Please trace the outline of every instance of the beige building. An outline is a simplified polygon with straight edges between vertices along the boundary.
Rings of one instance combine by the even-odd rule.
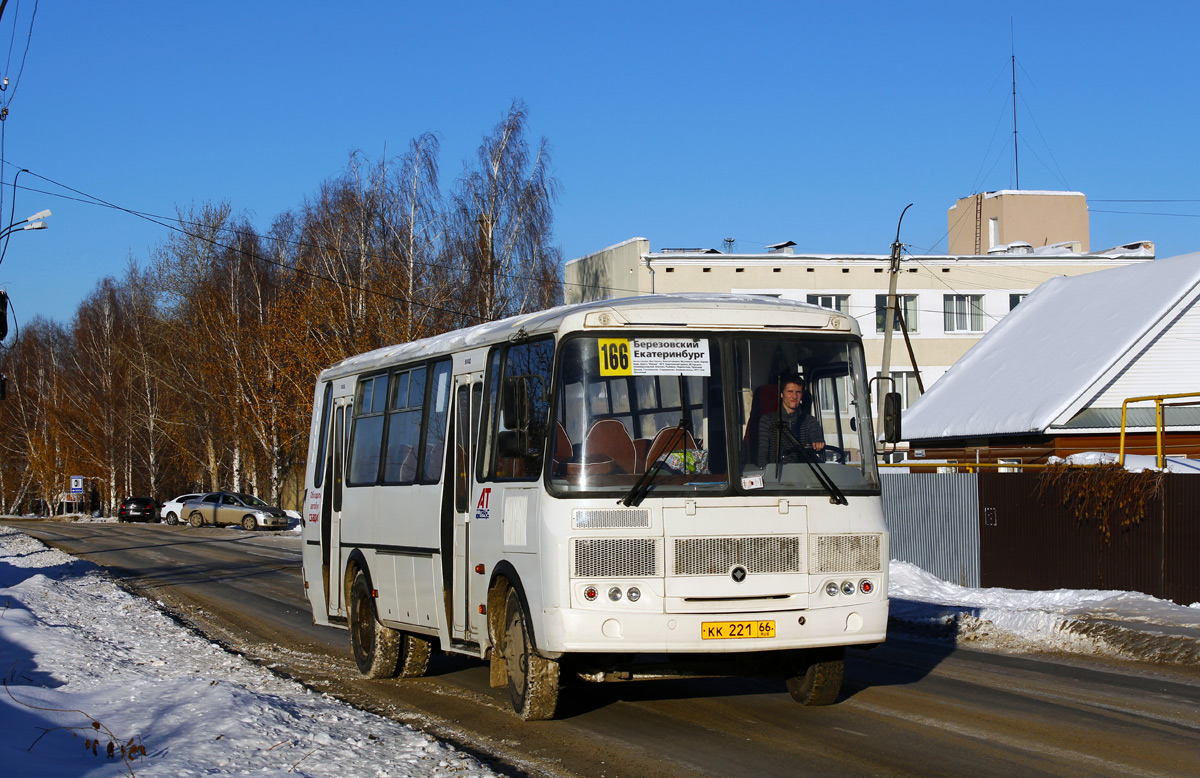
[[[1153,244],[1146,241],[1093,254],[1070,249],[1088,245],[1086,202],[1073,194],[1030,193],[1027,205],[1021,192],[982,194],[981,220],[996,219],[995,235],[1009,244],[994,244],[991,253],[904,256],[898,280],[898,306],[926,389],[1038,285],[1055,276],[1071,276],[1153,259]],[[638,237],[566,263],[564,294],[566,303],[656,293],[716,291],[770,295],[815,303],[855,316],[863,334],[868,370],[873,374],[881,369],[885,326],[889,260],[887,255],[833,254],[797,254],[790,242],[770,247],[767,253],[723,253],[714,249],[652,249],[648,239]],[[891,372],[907,405],[918,397],[917,373],[900,332],[900,322],[895,320]],[[1045,204],[1083,206],[1081,232],[1062,232],[1053,224],[1038,225],[1038,212],[1057,218],[1058,211]],[[975,208],[976,198],[964,198],[949,210],[951,235],[965,208]],[[1018,240],[1017,235],[1035,236],[1044,246]]]
[[[1011,243],[1022,242],[1033,247],[1046,247],[1058,244],[1072,252],[1085,254],[1089,252],[1089,221],[1086,196],[1080,192],[1004,190],[976,194],[959,200],[949,209],[949,253],[957,255],[985,255],[996,249],[1001,249]]]

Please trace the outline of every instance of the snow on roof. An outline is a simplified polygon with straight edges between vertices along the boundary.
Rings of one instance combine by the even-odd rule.
[[[1060,196],[1085,197],[1084,193],[1076,191],[1046,190],[998,190],[984,193],[985,198],[990,198],[1002,196]]]
[[[1043,283],[964,355],[903,415],[903,435],[911,440],[1043,432],[1082,399],[1114,364],[1130,362],[1136,355],[1131,349],[1151,330],[1166,325],[1168,313],[1200,294],[1200,252],[1172,258],[1145,262],[1070,277],[1058,276]]]

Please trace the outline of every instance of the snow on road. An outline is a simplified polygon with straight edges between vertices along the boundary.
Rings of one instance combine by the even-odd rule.
[[[477,760],[409,727],[359,710],[284,679],[184,629],[149,602],[121,590],[101,568],[48,547],[16,530],[0,526],[0,665],[5,687],[0,696],[0,759],[4,775],[17,777],[78,778],[123,775],[177,777],[213,775],[379,777],[495,776]],[[999,589],[968,589],[949,584],[905,562],[891,563],[892,625],[986,647],[1023,650],[1041,648],[1186,663],[1200,663],[1200,604],[1187,608],[1135,593],[1106,591],[1029,592]]]

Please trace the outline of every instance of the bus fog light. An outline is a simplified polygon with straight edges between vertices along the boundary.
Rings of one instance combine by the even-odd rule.
[[[872,582],[868,579],[864,579],[859,582],[859,591],[864,594],[870,594],[874,591],[874,586]]]
[[[584,596],[587,601],[595,601],[598,596],[598,589],[594,586],[587,586],[584,590]]]
[[[611,601],[616,602],[622,599],[622,591],[617,587],[612,587],[608,592],[608,596]]]
[[[856,590],[855,584],[851,581],[847,580],[841,584],[841,590],[844,595],[853,595]]]
[[[639,589],[636,587],[631,587],[627,592],[627,597],[630,602],[637,602],[640,598],[641,594]]]
[[[839,588],[837,583],[833,581],[828,581],[825,587],[825,591],[828,596],[835,596],[838,594]]]

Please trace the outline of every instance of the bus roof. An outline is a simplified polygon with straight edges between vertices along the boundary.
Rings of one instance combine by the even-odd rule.
[[[522,332],[528,337],[564,331],[628,327],[681,330],[687,329],[754,330],[793,328],[859,334],[859,328],[853,317],[808,303],[762,295],[710,293],[684,293],[649,295],[601,300],[562,306],[485,323],[410,342],[388,346],[348,358],[320,372],[320,380],[365,372],[385,366],[430,358],[507,341]]]

